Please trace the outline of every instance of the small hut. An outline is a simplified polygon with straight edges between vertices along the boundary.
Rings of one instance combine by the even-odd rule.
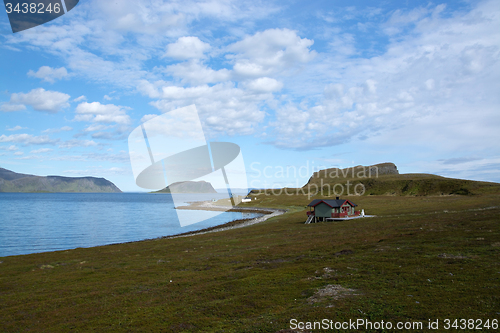
[[[331,199],[315,199],[307,206],[311,209],[307,212],[308,218],[306,222],[307,223],[330,220],[340,219],[344,219],[359,216],[360,212],[355,210],[356,204],[346,199],[340,199],[338,196],[335,200]]]

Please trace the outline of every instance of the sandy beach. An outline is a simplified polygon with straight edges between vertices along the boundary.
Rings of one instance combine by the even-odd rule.
[[[177,209],[198,210],[223,211],[253,212],[265,214],[257,218],[232,221],[222,225],[200,230],[177,235],[162,237],[163,238],[173,238],[186,237],[203,234],[245,227],[265,221],[270,218],[284,214],[288,210],[271,208],[249,207],[227,206],[216,205],[216,202],[206,201],[201,202],[193,202],[188,206],[183,206],[177,207]]]

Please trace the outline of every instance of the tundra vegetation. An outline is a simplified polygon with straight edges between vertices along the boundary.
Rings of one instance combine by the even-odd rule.
[[[276,332],[290,328],[291,318],[301,322],[324,320],[343,321],[362,319],[373,321],[420,321],[452,319],[499,319],[500,299],[499,285],[500,273],[500,184],[457,180],[428,175],[407,175],[387,174],[374,179],[357,180],[367,182],[365,195],[348,197],[373,217],[341,222],[330,222],[305,225],[307,205],[311,199],[330,198],[331,193],[288,195],[264,191],[253,196],[259,198],[242,206],[285,208],[287,213],[252,226],[182,238],[163,238],[131,243],[0,258],[0,332],[32,331],[41,332],[69,331],[260,332]],[[312,177],[310,184],[322,180]]]

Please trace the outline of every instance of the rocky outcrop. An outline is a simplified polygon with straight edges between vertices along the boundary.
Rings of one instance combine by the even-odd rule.
[[[382,175],[399,174],[397,167],[394,163],[380,163],[382,164],[378,164],[371,166],[366,167],[360,166],[354,168],[367,168],[369,173],[374,174],[378,173],[378,175]]]
[[[319,179],[335,181],[336,180],[347,179],[351,179],[370,178],[377,177],[383,175],[399,174],[399,171],[394,163],[382,163],[369,166],[364,166],[358,165],[358,166],[341,169],[337,168],[331,168],[318,171],[313,173],[308,182],[303,186],[307,186],[309,184],[316,183]]]

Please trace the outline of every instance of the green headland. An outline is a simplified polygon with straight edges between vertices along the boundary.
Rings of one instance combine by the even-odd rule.
[[[184,182],[177,182],[170,185],[161,190],[152,193],[218,193],[209,182],[203,181],[186,181]]]

